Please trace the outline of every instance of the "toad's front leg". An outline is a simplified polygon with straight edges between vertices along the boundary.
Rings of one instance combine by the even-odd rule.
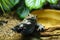
[[[38,26],[37,31],[43,32],[45,30],[43,25],[41,24],[37,24],[36,26],[37,28]]]

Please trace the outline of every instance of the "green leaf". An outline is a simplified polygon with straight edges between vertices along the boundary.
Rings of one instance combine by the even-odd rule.
[[[20,19],[24,19],[27,15],[28,17],[29,11],[29,9],[23,6],[20,7],[16,10],[18,11],[16,11]]]
[[[25,3],[27,7],[31,10],[31,9],[35,9],[42,8],[42,7],[46,1],[47,0],[25,0]]]
[[[18,4],[20,0],[0,0],[0,8],[3,9],[2,12],[3,10],[9,12],[7,11],[11,11],[11,7],[12,8],[17,4]]]
[[[9,6],[6,4],[5,0],[2,0],[2,3],[1,3],[4,9],[6,10],[10,10]]]
[[[19,3],[20,0],[9,0],[12,5],[17,5],[15,4]]]
[[[4,14],[5,12],[0,2],[0,7],[3,12]]]
[[[10,3],[10,1],[9,0],[5,0],[5,1],[10,8],[14,6]]]
[[[57,4],[58,2],[58,0],[46,0],[51,4]]]

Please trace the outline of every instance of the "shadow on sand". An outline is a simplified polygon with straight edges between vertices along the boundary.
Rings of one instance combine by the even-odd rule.
[[[40,32],[33,32],[32,34],[28,35],[24,35],[22,39],[23,40],[41,40],[40,37]]]

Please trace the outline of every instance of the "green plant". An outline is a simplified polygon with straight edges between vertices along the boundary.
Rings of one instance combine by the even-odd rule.
[[[35,9],[39,9],[43,7],[43,6],[47,1],[51,4],[57,4],[58,0],[0,0],[0,7],[4,14],[5,13],[11,11],[12,7],[13,9],[15,5],[17,8],[16,10],[15,10],[19,17],[19,18],[24,19],[31,11],[31,10]],[[18,6],[18,7],[16,6],[17,4]],[[18,5],[18,4],[19,4],[20,5]]]
[[[58,0],[46,0],[51,4],[57,4],[58,2]]]
[[[0,0],[0,7],[5,14],[5,11],[11,11],[11,7],[12,8],[18,3],[19,3],[20,0]]]

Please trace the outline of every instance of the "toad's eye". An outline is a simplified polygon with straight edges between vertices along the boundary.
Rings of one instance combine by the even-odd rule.
[[[30,20],[27,19],[23,21],[23,23],[29,25],[27,24],[31,24]]]
[[[26,19],[22,22],[26,24],[28,21],[28,19],[27,21]]]
[[[26,24],[31,24],[31,22],[27,22]]]

